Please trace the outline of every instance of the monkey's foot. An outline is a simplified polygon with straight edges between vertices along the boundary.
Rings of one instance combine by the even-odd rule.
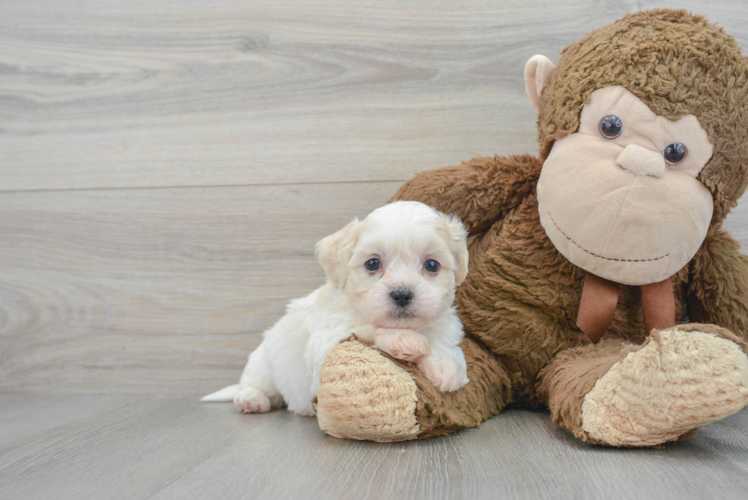
[[[499,360],[480,343],[466,336],[460,346],[465,357],[467,368],[467,379],[480,382],[469,382],[466,386],[451,392],[442,392],[413,364],[397,360],[356,340],[343,342],[328,353],[323,364],[317,395],[317,415],[320,428],[334,437],[384,442],[419,439],[450,434],[464,427],[474,427],[499,412],[511,398],[510,380]]]
[[[384,442],[415,439],[421,431],[416,418],[417,386],[410,374],[377,351],[355,341],[349,341],[339,345],[327,355],[321,374],[317,398],[317,414],[319,427],[328,434],[335,437]]]
[[[616,363],[596,383],[594,387],[585,397],[582,406],[582,428],[591,438],[602,443],[618,446],[649,446],[671,441],[702,425],[722,419],[748,406],[748,360],[744,343],[724,329],[710,325],[680,325],[663,331],[654,330],[645,344]]]

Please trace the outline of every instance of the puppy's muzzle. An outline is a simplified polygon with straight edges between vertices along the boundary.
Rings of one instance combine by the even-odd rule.
[[[406,307],[411,302],[413,297],[413,293],[408,289],[400,288],[402,289],[397,289],[391,292],[390,295],[394,302],[400,307]]]

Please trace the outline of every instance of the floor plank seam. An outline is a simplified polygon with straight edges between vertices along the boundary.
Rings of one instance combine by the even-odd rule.
[[[358,180],[343,180],[339,181],[329,180],[297,182],[253,183],[231,184],[178,185],[153,186],[93,187],[69,188],[53,188],[4,190],[0,189],[0,194],[26,193],[71,192],[114,191],[141,190],[176,189],[237,188],[257,187],[290,186],[327,185],[337,185],[378,184],[404,182],[410,179],[405,177],[401,179],[380,179]]]

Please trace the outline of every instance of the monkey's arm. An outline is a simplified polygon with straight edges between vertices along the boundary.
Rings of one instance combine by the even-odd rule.
[[[420,173],[400,188],[391,201],[401,200],[418,201],[431,206],[442,212],[459,216],[468,231],[471,235],[483,232],[494,222],[519,205],[535,188],[542,165],[539,159],[529,155],[515,155],[507,157],[476,157],[457,166],[441,168]]]
[[[688,299],[690,318],[692,322],[711,323],[728,329],[743,339],[748,340],[748,256],[739,252],[740,245],[725,230],[719,229],[713,236],[709,236],[692,261],[691,276],[688,286]]]

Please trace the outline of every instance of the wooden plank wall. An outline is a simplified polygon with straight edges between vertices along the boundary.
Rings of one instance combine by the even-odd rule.
[[[523,93],[522,65],[534,53],[556,56],[571,41],[632,11],[664,4],[650,1],[378,1],[103,0],[97,2],[26,0],[0,5],[0,392],[53,392],[199,394],[234,381],[263,330],[279,318],[288,299],[310,292],[324,277],[312,254],[314,242],[386,201],[415,172],[458,162],[476,154],[536,153],[535,116]],[[684,1],[677,5],[705,13],[748,47],[748,5],[740,0]],[[744,243],[748,241],[748,207],[740,206],[727,223]]]

